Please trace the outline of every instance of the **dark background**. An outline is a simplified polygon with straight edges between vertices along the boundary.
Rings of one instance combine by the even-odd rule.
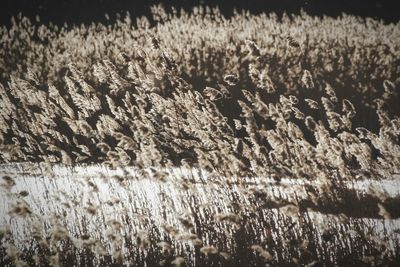
[[[256,0],[237,1],[187,0],[172,0],[170,1],[162,1],[165,7],[173,6],[190,10],[192,6],[201,5],[219,6],[223,14],[227,16],[231,15],[234,8],[250,10],[252,13],[269,12],[274,11],[280,15],[285,11],[288,13],[298,13],[302,8],[308,13],[314,15],[321,15],[338,16],[343,12],[358,15],[364,17],[372,17],[376,19],[381,19],[387,23],[399,21],[399,9],[395,1],[380,0],[376,1],[360,0]],[[20,12],[24,15],[34,19],[36,15],[40,16],[42,22],[48,23],[49,21],[61,25],[65,22],[72,24],[89,23],[93,21],[99,21],[104,22],[105,18],[104,14],[108,13],[113,20],[117,12],[123,13],[128,10],[133,17],[145,15],[149,15],[149,6],[161,2],[152,0],[143,2],[132,0],[20,0],[0,0],[0,6],[1,13],[0,20],[0,25],[10,25],[10,20],[11,16],[15,16]]]

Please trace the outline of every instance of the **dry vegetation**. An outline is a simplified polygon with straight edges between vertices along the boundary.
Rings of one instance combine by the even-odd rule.
[[[219,183],[223,183],[244,185],[245,177],[270,177],[278,181],[284,178],[315,180],[326,185],[319,193],[310,188],[314,195],[309,202],[284,205],[289,214],[299,214],[299,207],[322,207],[336,213],[343,212],[343,206],[350,201],[374,205],[372,216],[380,215],[388,219],[399,216],[398,201],[378,194],[361,195],[346,189],[343,183],[363,178],[389,178],[400,171],[400,98],[399,94],[400,72],[400,24],[385,25],[381,22],[344,15],[339,18],[316,18],[303,14],[291,17],[261,14],[256,16],[243,12],[226,19],[216,9],[196,8],[190,13],[169,11],[153,6],[153,18],[139,18],[134,24],[128,15],[107,25],[97,24],[61,27],[30,22],[27,18],[17,18],[10,29],[0,28],[0,163],[29,162],[61,163],[67,165],[101,163],[116,167],[136,166],[140,168],[169,169],[174,167],[197,168],[212,174]],[[283,248],[285,244],[269,243],[268,250],[246,239],[254,254],[273,264],[297,264]],[[361,258],[370,253],[370,257],[359,262],[375,261],[388,264],[399,257],[398,243],[394,253],[363,239],[368,248],[353,255]],[[338,264],[338,259],[321,256],[327,249],[311,244],[309,263]],[[200,246],[197,252],[209,256],[219,253],[214,246]],[[303,222],[302,236],[307,239],[317,238],[317,233],[306,233],[312,222]],[[184,258],[165,259],[165,264],[182,265]],[[240,219],[225,214],[218,219],[231,222]],[[12,188],[13,179],[4,175],[5,184]],[[47,244],[50,252],[60,251],[60,247]],[[154,177],[163,181],[167,174],[160,172]],[[282,226],[273,221],[268,226],[275,230]],[[256,201],[264,196],[253,191]],[[207,264],[217,264],[218,259],[214,258]],[[283,250],[273,252],[273,245]],[[290,226],[290,221],[284,221],[284,227]],[[20,205],[17,214],[25,211]],[[240,265],[240,255],[234,261]],[[51,256],[48,261],[59,261]],[[258,262],[248,258],[254,265]],[[67,242],[66,247],[74,245]]]
[[[190,163],[207,170],[217,169],[227,176],[250,173],[260,175],[290,175],[296,177],[318,177],[335,171],[342,177],[348,177],[354,169],[369,172],[376,170],[398,171],[400,164],[399,132],[400,128],[397,88],[399,80],[399,25],[386,25],[370,19],[365,21],[349,16],[319,19],[304,15],[292,18],[283,17],[281,22],[273,15],[250,16],[244,13],[227,20],[215,10],[197,9],[191,14],[166,14],[162,9],[154,8],[154,26],[145,18],[139,19],[134,27],[129,18],[107,26],[96,24],[87,26],[59,28],[55,26],[33,25],[23,17],[10,30],[2,28],[1,55],[1,69],[5,82],[1,87],[1,141],[3,162],[24,161],[61,162],[65,164],[104,161],[114,165],[170,166]]]

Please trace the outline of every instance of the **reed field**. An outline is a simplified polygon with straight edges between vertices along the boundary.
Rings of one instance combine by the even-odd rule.
[[[226,19],[217,8],[195,7],[191,12],[152,6],[152,17],[131,18],[129,13],[111,18],[107,15],[108,23],[57,26],[19,16],[13,18],[11,27],[0,26],[0,266],[357,266],[399,266],[400,255],[400,25],[343,14],[339,18],[310,16],[304,12],[298,15],[254,14],[239,10]]]

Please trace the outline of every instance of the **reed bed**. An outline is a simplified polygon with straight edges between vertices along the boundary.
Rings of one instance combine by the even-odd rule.
[[[190,12],[152,6],[152,17],[132,20],[128,13],[106,24],[47,26],[18,15],[10,28],[0,27],[0,156],[3,196],[14,204],[3,208],[11,215],[0,232],[2,263],[18,265],[94,265],[231,266],[258,265],[309,266],[354,264],[389,265],[399,260],[398,220],[400,199],[398,193],[391,195],[378,184],[383,180],[397,181],[400,168],[399,23],[391,24],[344,14],[336,18],[301,15],[251,14],[243,10],[226,19],[217,8],[196,7]],[[73,168],[80,166],[90,169],[96,163],[109,170],[105,174],[76,175]],[[32,184],[16,191],[23,180],[30,176],[46,191],[31,195]],[[116,195],[106,210],[99,194],[101,184]],[[152,205],[147,188],[157,188],[165,200],[158,202],[158,210]],[[365,180],[379,185],[360,192],[353,186]],[[29,162],[35,167],[19,170],[20,162]],[[90,193],[82,199],[82,190],[79,183],[87,187]],[[53,170],[58,167],[66,169],[66,178]],[[59,179],[71,189],[57,188]],[[391,224],[394,232],[387,233],[385,224]],[[124,170],[118,176],[108,173],[116,170]],[[134,191],[132,184],[139,185],[143,189]],[[170,170],[186,170],[178,175]],[[366,218],[375,220],[371,227]],[[285,186],[286,180],[297,181]],[[43,204],[42,193],[49,204]]]
[[[26,164],[2,165],[3,176],[15,177],[12,188],[2,188],[0,214],[2,229],[2,264],[53,266],[114,266],[262,266],[266,264],[283,266],[358,265],[393,265],[399,259],[400,239],[399,217],[382,219],[382,211],[371,213],[357,205],[357,199],[352,199],[352,204],[343,209],[341,204],[324,206],[325,196],[310,198],[310,193],[300,179],[295,179],[278,184],[273,180],[266,181],[265,177],[253,177],[248,179],[246,184],[238,185],[234,179],[224,177],[223,182],[208,179],[210,174],[200,170],[176,168],[163,171],[168,174],[163,182],[159,181],[153,171],[129,167],[111,169],[102,165],[80,166],[74,168],[57,165],[51,166]],[[344,187],[365,197],[375,195],[367,180],[368,189]],[[379,207],[373,201],[363,201],[363,205]]]

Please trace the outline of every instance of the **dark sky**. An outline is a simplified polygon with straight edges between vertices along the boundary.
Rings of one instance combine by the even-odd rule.
[[[127,10],[134,16],[149,15],[149,6],[161,2],[152,0],[148,1],[124,0],[13,0],[0,0],[0,7],[1,12],[0,21],[0,25],[9,25],[11,16],[15,16],[21,11],[23,15],[34,18],[37,13],[43,22],[52,22],[58,24],[65,22],[77,24],[84,23],[89,23],[93,21],[105,21],[104,14],[107,13],[111,15],[123,11]],[[188,9],[195,5],[204,4],[214,6],[218,5],[224,14],[228,16],[232,13],[233,8],[244,9],[248,9],[254,13],[275,11],[280,15],[284,10],[288,13],[297,13],[301,8],[311,14],[316,15],[326,14],[332,16],[337,16],[342,12],[359,15],[365,17],[372,17],[378,19],[382,19],[386,22],[398,22],[400,18],[400,13],[395,1],[379,0],[372,1],[364,0],[255,0],[237,1],[231,0],[227,1],[197,0],[171,0],[173,1],[162,1],[166,7],[172,6],[181,7]]]

